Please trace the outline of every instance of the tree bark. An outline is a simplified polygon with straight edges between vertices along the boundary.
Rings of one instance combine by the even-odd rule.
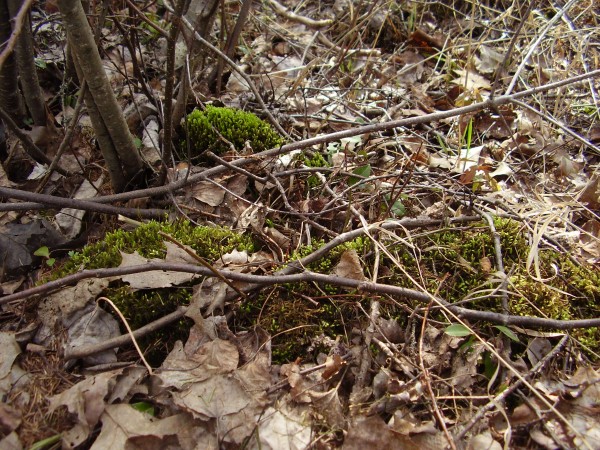
[[[21,86],[27,107],[35,125],[40,126],[47,126],[47,118],[46,109],[38,79],[37,72],[34,60],[34,47],[29,18],[26,16],[20,35],[18,36],[15,50],[18,69],[19,69]],[[8,0],[8,6],[11,17],[15,18],[24,2],[21,0]]]
[[[5,62],[0,69],[0,103],[5,111],[10,115],[14,122],[21,126],[24,116],[24,110],[21,96],[18,87],[17,69],[13,55],[9,55]],[[11,35],[12,30],[7,0],[0,0],[0,44],[7,42]]]
[[[91,97],[97,109],[99,117],[110,139],[112,146],[118,155],[125,175],[128,180],[133,180],[142,173],[143,164],[118,103],[105,72],[91,29],[82,6],[79,0],[58,0],[58,6],[62,16],[73,54],[84,78],[88,85]],[[110,157],[114,152],[99,141],[103,155]],[[124,186],[113,186],[116,191],[122,190]],[[104,131],[96,129],[97,134]]]

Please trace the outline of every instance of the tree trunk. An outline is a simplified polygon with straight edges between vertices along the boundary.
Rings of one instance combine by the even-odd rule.
[[[26,17],[20,34],[17,39],[15,50],[19,73],[22,74],[20,81],[24,97],[32,119],[35,125],[40,126],[47,126],[47,118],[46,109],[38,79],[37,72],[34,60],[34,49],[29,17]],[[8,0],[8,6],[11,17],[15,17],[19,11],[24,2],[21,0]]]
[[[10,115],[14,122],[21,126],[25,115],[21,96],[18,87],[17,69],[13,55],[9,55],[5,62],[0,69],[0,104],[5,111]],[[8,41],[11,35],[12,30],[8,5],[6,0],[0,0],[0,44],[4,47],[4,43]]]
[[[79,0],[58,0],[58,6],[62,16],[72,51],[81,72],[88,85],[92,100],[97,108],[99,117],[110,139],[113,148],[117,153],[127,180],[132,180],[140,175],[143,167],[141,158],[138,152],[123,115],[105,72],[91,29],[82,6]],[[104,157],[112,158],[113,150],[108,148],[99,141]],[[116,191],[122,190],[123,186],[113,186]],[[103,132],[94,125],[95,131],[99,134]]]

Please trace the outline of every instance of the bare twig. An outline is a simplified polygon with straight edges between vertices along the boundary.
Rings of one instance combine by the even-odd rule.
[[[128,344],[132,341],[132,336],[138,339],[161,329],[178,320],[184,318],[187,308],[182,306],[173,312],[157,320],[134,331],[130,334],[125,334],[121,336],[104,341],[97,344],[83,346],[73,348],[66,352],[64,357],[66,361],[70,360],[83,358],[106,350],[119,347]]]
[[[547,32],[551,30],[556,22],[574,5],[579,0],[571,0],[561,8],[559,10],[548,22],[542,31],[538,35],[535,41],[531,44],[527,53],[522,59],[506,91],[505,95],[510,95],[514,88],[520,77],[521,73],[528,63],[530,58],[536,50],[538,46],[545,37]],[[526,16],[523,20],[527,20]]]
[[[173,151],[172,147],[173,129],[174,125],[173,120],[173,96],[175,81],[175,72],[176,44],[181,28],[181,20],[186,2],[185,0],[176,0],[175,9],[174,13],[175,17],[167,39],[167,59],[166,74],[163,115],[163,129],[162,164],[159,181],[159,184],[163,185],[167,177],[167,169],[173,166],[172,155]]]
[[[268,0],[269,4],[277,14],[279,14],[292,21],[294,21],[310,27],[320,28],[332,25],[334,22],[332,19],[316,20],[303,16],[298,15],[279,3],[275,0]]]
[[[252,290],[259,286],[304,282],[313,282],[357,289],[358,291],[392,295],[401,298],[409,298],[428,303],[432,298],[431,294],[396,286],[361,281],[306,271],[302,273],[287,275],[257,275],[247,274],[226,270],[218,270],[222,276],[232,280],[251,284]],[[32,288],[0,298],[0,305],[5,304],[40,294],[46,294],[82,280],[96,277],[104,278],[144,272],[155,270],[168,271],[174,271],[197,274],[203,276],[214,276],[212,271],[204,267],[187,264],[153,262],[142,265],[104,269],[96,269],[84,270],[75,274]],[[600,319],[560,320],[523,316],[508,315],[486,311],[477,311],[455,306],[440,298],[434,297],[436,303],[440,305],[458,321],[464,324],[463,319],[483,321],[510,326],[567,330],[600,326]]]
[[[26,204],[27,209],[47,209],[55,207],[77,209],[105,213],[114,215],[119,214],[130,217],[151,218],[165,217],[169,212],[165,210],[153,209],[141,209],[127,208],[101,204],[85,200],[64,198],[50,195],[35,193],[9,188],[0,187],[0,199],[16,199],[35,203],[30,203]],[[19,204],[5,203],[0,203],[0,211],[4,211],[19,210]]]
[[[159,235],[163,237],[171,242],[176,245],[203,266],[211,271],[212,274],[230,287],[240,295],[244,299],[246,298],[246,294],[243,292],[232,283],[220,274],[218,270],[188,247],[184,245],[171,236],[166,233],[159,231]]]
[[[122,313],[114,303],[113,301],[106,297],[98,297],[97,302],[103,300],[109,304],[119,317],[126,328],[128,333],[127,335],[133,343],[149,374],[149,375],[153,375],[153,370],[146,360],[142,351],[137,342],[136,338],[133,333],[130,327],[128,322],[125,318]]]
[[[85,80],[83,80],[78,96],[77,102],[70,121],[67,128],[67,131],[57,151],[55,156],[47,170],[47,173],[39,184],[36,189],[36,193],[40,193],[46,184],[50,179],[53,172],[58,167],[58,163],[66,150],[69,146],[84,103],[84,96],[86,95],[87,87]]]
[[[431,404],[436,418],[439,425],[443,431],[449,446],[452,450],[456,450],[456,446],[455,441],[450,434],[446,425],[445,420],[437,404],[437,401],[432,387],[428,369],[424,364],[423,355],[423,343],[426,332],[427,318],[429,311],[429,306],[425,311],[425,313],[421,325],[421,332],[420,334],[418,351],[419,357],[419,363],[422,374],[422,378],[424,382],[431,400]],[[428,303],[430,307],[432,302]]]
[[[257,158],[269,158],[290,152],[294,150],[307,148],[339,140],[343,138],[389,130],[433,122],[474,112],[485,110],[493,105],[497,106],[513,102],[514,100],[530,96],[567,85],[577,83],[600,76],[600,69],[591,72],[512,94],[498,97],[493,100],[487,100],[447,111],[442,111],[415,117],[411,117],[379,123],[362,126],[318,136],[284,145],[280,147],[257,153],[247,158],[241,158],[231,162],[230,164],[239,167],[255,162]],[[86,199],[94,202],[105,203],[128,200],[136,198],[163,195],[177,190],[185,186],[224,172],[226,167],[215,167],[191,176],[184,180],[179,180],[164,186]]]

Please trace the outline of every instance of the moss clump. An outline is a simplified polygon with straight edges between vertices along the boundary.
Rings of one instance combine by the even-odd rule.
[[[507,291],[510,314],[565,320],[593,318],[600,314],[600,272],[597,268],[571,261],[568,255],[549,249],[538,249],[538,263],[539,275],[544,281],[539,281],[532,276],[533,268],[528,272],[526,265],[528,255],[531,250],[522,223],[507,219],[495,219],[494,224],[499,235],[505,272],[510,275]],[[406,271],[415,279],[423,279],[427,290],[431,292],[437,291],[441,297],[450,302],[457,302],[472,294],[478,301],[469,307],[485,310],[501,311],[499,293],[492,297],[486,297],[485,293],[498,287],[498,280],[494,280],[495,260],[494,238],[487,225],[476,225],[468,228],[458,226],[446,228],[438,232],[414,239],[416,254],[401,250],[396,255]],[[595,328],[590,330],[575,330],[571,333],[593,349],[600,341],[600,330]],[[409,279],[400,271],[393,269],[391,283],[404,287],[413,288]],[[482,270],[480,263],[485,256],[493,265],[489,272]]]
[[[343,252],[347,250],[355,250],[360,254],[367,252],[371,247],[371,242],[368,237],[360,236],[349,242],[344,243],[332,249],[327,256],[307,266],[309,270],[320,273],[329,273],[334,266],[338,263]],[[292,252],[288,259],[289,262],[296,261],[304,257],[309,255],[320,248],[325,244],[325,240],[312,238],[311,244],[302,246]]]
[[[80,252],[72,253],[69,260],[49,274],[49,279],[56,279],[84,269],[91,269],[117,267],[121,262],[121,252],[130,253],[136,251],[145,258],[164,258],[166,254],[165,239],[158,232],[166,233],[181,243],[194,249],[198,255],[210,262],[214,262],[222,255],[236,249],[240,251],[246,250],[250,253],[254,251],[254,244],[251,238],[222,227],[194,226],[188,221],[180,221],[172,223],[153,221],[142,225],[131,231],[118,230],[108,233],[103,240],[86,246]],[[192,287],[188,285],[169,288],[133,291],[125,282],[113,282],[104,295],[111,299],[128,320],[131,326],[135,329],[174,311],[176,307],[189,303],[192,293]],[[167,341],[171,338],[181,338],[182,330],[181,324],[158,338]]]
[[[237,326],[244,328],[259,326],[268,331],[272,337],[272,352],[273,362],[279,364],[291,362],[297,358],[307,358],[306,351],[316,338],[322,335],[335,340],[337,336],[345,334],[348,323],[356,321],[361,314],[356,305],[364,298],[362,294],[342,289],[332,285],[301,282],[279,286],[265,291],[240,305],[240,313],[236,318]],[[371,248],[371,242],[369,238],[362,236],[352,241],[340,245],[331,250],[327,256],[307,266],[309,270],[320,273],[330,273],[339,261],[343,252],[352,249],[363,255]],[[310,245],[300,247],[289,256],[288,262],[297,260],[314,252],[325,244],[324,240],[313,239]]]
[[[413,277],[424,279],[428,290],[432,292],[438,291],[441,296],[451,302],[461,300],[476,289],[484,288],[488,281],[488,273],[481,270],[481,258],[488,257],[494,266],[495,258],[494,239],[487,225],[475,226],[467,228],[461,227],[450,227],[418,239],[414,243],[420,253],[417,261],[412,253],[404,251],[399,254],[398,258]],[[512,220],[496,219],[494,225],[500,237],[504,265],[508,271],[511,267],[523,267],[530,249],[520,223]],[[397,283],[401,286],[410,288],[414,287],[408,279],[400,275]],[[486,307],[493,307],[495,304],[487,304]],[[441,278],[445,281],[440,285]]]
[[[310,359],[311,355],[307,355],[307,351],[319,336],[325,336],[335,340],[337,336],[344,336],[348,330],[349,324],[357,322],[362,314],[356,304],[364,299],[363,295],[338,289],[336,293],[327,292],[311,283],[297,283],[277,287],[261,292],[258,296],[241,304],[239,312],[236,316],[236,328],[250,328],[258,326],[268,331],[272,338],[272,359],[274,364],[288,363],[299,358]],[[315,348],[312,356],[316,356],[320,348]]]
[[[79,271],[77,270],[117,267],[121,262],[121,256],[120,252],[129,253],[136,251],[145,258],[164,258],[166,254],[165,239],[158,232],[162,232],[171,236],[181,243],[194,249],[198,255],[211,262],[216,260],[222,255],[236,249],[240,251],[246,250],[250,253],[254,251],[254,244],[251,238],[222,227],[194,226],[188,221],[179,221],[171,223],[151,221],[138,227],[131,231],[117,230],[106,234],[105,238],[94,244],[87,245],[81,252],[70,253],[70,259],[63,265],[51,273],[51,279],[56,279]]]
[[[306,152],[301,156],[302,160],[307,167],[314,168],[326,168],[331,167],[331,165],[320,152]],[[321,186],[322,182],[320,178],[316,174],[311,174],[307,179],[307,183],[310,188],[315,188]]]
[[[210,150],[217,154],[231,150],[227,142],[223,142],[220,136],[231,143],[237,151],[243,149],[248,140],[254,152],[260,152],[281,145],[284,141],[280,135],[267,123],[251,113],[231,108],[209,106],[203,111],[196,109],[186,117],[186,127],[189,146],[192,157],[200,155],[203,151]],[[185,141],[182,148],[187,148]]]
[[[527,276],[518,275],[511,278],[511,289],[515,293],[509,297],[511,313],[522,316],[545,317],[561,320],[568,320],[573,318],[569,302],[565,295],[557,289],[542,283],[536,282]]]

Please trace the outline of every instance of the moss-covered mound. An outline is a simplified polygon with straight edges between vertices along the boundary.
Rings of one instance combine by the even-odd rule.
[[[208,106],[205,111],[196,109],[187,116],[186,123],[187,142],[182,143],[185,150],[188,143],[191,157],[196,157],[206,150],[210,150],[217,154],[225,152],[231,149],[227,141],[232,144],[236,150],[242,150],[247,140],[255,153],[279,146],[284,142],[283,138],[267,123],[251,113],[231,108]]]
[[[199,256],[212,263],[223,255],[235,249],[251,253],[255,250],[253,241],[250,237],[222,227],[196,226],[187,221],[179,221],[172,223],[153,221],[142,225],[131,231],[117,230],[109,233],[100,241],[86,246],[79,252],[72,252],[69,259],[50,273],[48,278],[55,279],[87,269],[118,267],[121,262],[121,252],[130,253],[137,252],[145,258],[164,258],[166,254],[165,239],[159,232],[166,233],[181,243],[194,249]],[[192,286],[186,285],[169,288],[134,291],[126,283],[114,281],[105,293],[115,304],[124,315],[134,330],[174,311],[178,306],[188,304],[192,295]],[[169,340],[183,338],[189,327],[182,324],[167,332],[168,337],[158,336],[156,342],[145,342],[146,346],[167,345]]]
[[[254,251],[254,243],[249,236],[237,233],[224,227],[208,226],[196,226],[187,221],[179,221],[171,223],[151,221],[138,227],[131,231],[117,230],[107,233],[104,238],[96,243],[87,245],[79,252],[70,252],[70,259],[50,276],[54,279],[77,272],[78,270],[117,267],[121,262],[121,256],[120,252],[129,253],[136,251],[145,258],[164,258],[166,254],[165,239],[158,233],[162,232],[169,235],[182,244],[187,245],[194,249],[198,255],[210,262],[215,261],[224,254],[236,249],[240,251],[246,250],[250,253]]]

